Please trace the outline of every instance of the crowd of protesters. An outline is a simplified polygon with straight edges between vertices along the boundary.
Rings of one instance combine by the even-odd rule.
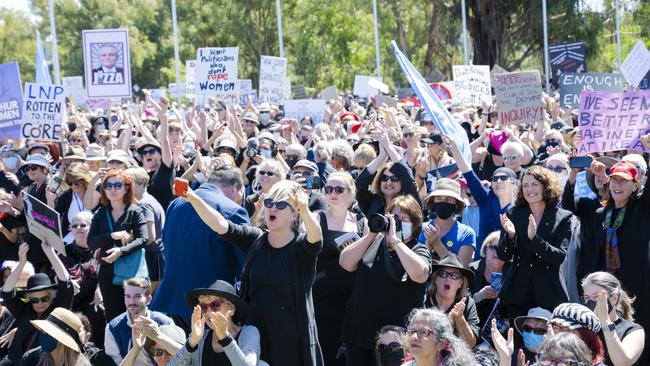
[[[410,99],[391,106],[345,94],[328,102],[322,120],[285,118],[282,107],[265,103],[231,104],[216,98],[184,105],[152,99],[145,90],[145,100],[113,106],[110,110],[82,110],[68,101],[62,141],[5,141],[0,150],[0,253],[3,289],[0,310],[0,365],[232,365],[421,366],[460,365],[625,366],[649,364],[650,284],[643,276],[650,267],[650,232],[643,229],[650,220],[650,192],[646,191],[647,154],[618,150],[579,158],[576,152],[581,139],[576,112],[544,94],[544,118],[533,125],[504,125],[491,102],[476,106],[445,102],[451,117],[467,134],[472,161],[462,154],[459,140],[441,133],[428,112]],[[59,213],[65,251],[28,231],[23,191]],[[650,133],[639,139],[650,150]]]

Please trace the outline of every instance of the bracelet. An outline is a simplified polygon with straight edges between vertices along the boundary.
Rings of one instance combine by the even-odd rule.
[[[189,337],[188,339],[185,343],[185,347],[188,352],[192,353],[196,351],[198,347],[198,343],[196,346],[192,347],[189,342]]]

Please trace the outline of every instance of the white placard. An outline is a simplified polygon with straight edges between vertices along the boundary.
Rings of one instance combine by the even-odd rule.
[[[87,98],[100,98],[131,97],[131,77],[128,29],[106,29],[104,30],[83,30],[84,64],[87,94]]]
[[[338,97],[336,86],[330,86],[320,91],[320,97],[328,102],[333,99],[337,99]]]
[[[650,69],[650,53],[644,44],[642,40],[638,40],[634,47],[620,67],[620,71],[625,77],[629,85],[634,86],[638,86],[640,82],[648,72]]]
[[[481,105],[481,101],[491,101],[491,77],[489,65],[453,65],[452,70],[455,90],[454,99],[457,102],[477,106]]]
[[[284,107],[285,117],[290,118],[294,118],[300,121],[305,116],[310,116],[315,124],[320,123],[324,118],[325,107],[326,103],[324,99],[298,99],[294,100],[284,100]]]
[[[284,90],[284,78],[286,77],[287,65],[287,59],[281,57],[265,56],[261,56],[259,82],[259,95],[258,97],[260,102],[266,102],[278,105],[282,104],[283,100],[285,99]]]
[[[150,95],[153,100],[157,102],[160,100],[160,97],[165,96],[166,98],[166,89],[164,88],[158,88],[156,89],[150,89]]]
[[[379,92],[379,90],[370,86],[370,80],[375,79],[383,83],[383,78],[379,77],[368,76],[360,75],[356,75],[354,83],[353,94],[359,97],[364,98],[368,98],[377,95]]]
[[[21,125],[21,137],[25,139],[30,139],[52,141],[60,141],[61,127],[61,122],[65,113],[65,89],[60,85],[49,85],[30,83],[25,83],[25,87],[23,97],[24,101],[23,108],[23,117]]]
[[[84,106],[86,99],[86,91],[83,86],[83,76],[72,76],[70,77],[61,77],[61,83],[65,90],[67,96],[71,98],[73,103],[77,106]]]
[[[499,122],[504,126],[512,124],[533,123],[540,122],[544,118],[543,106],[541,101],[542,95],[541,78],[538,70],[531,71],[499,74],[495,76],[495,90]]]
[[[227,47],[223,48],[199,48],[197,51],[196,77],[195,94],[200,95],[212,95],[221,96],[229,102],[235,104],[238,100],[238,47]]]
[[[185,83],[181,83],[177,84],[176,83],[173,83],[169,84],[170,97],[176,99],[180,99],[184,97],[186,91],[186,87]]]
[[[186,69],[185,82],[187,96],[191,99],[193,99],[195,94],[196,69],[196,60],[185,60]]]

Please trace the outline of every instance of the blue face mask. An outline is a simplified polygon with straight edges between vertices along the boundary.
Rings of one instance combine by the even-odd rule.
[[[535,352],[539,351],[540,348],[544,340],[544,335],[538,335],[532,332],[523,332],[523,340],[525,345],[528,350]]]
[[[40,333],[38,338],[41,349],[43,352],[50,353],[56,348],[59,342],[57,340],[45,333]]]

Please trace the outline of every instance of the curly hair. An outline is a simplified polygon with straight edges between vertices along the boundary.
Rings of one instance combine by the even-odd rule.
[[[559,203],[562,193],[562,189],[556,176],[552,171],[540,166],[532,166],[525,171],[522,175],[519,182],[515,203],[515,207],[523,207],[529,204],[525,199],[523,191],[523,181],[526,176],[531,176],[543,186],[543,200],[547,208],[548,207],[553,207]]]

